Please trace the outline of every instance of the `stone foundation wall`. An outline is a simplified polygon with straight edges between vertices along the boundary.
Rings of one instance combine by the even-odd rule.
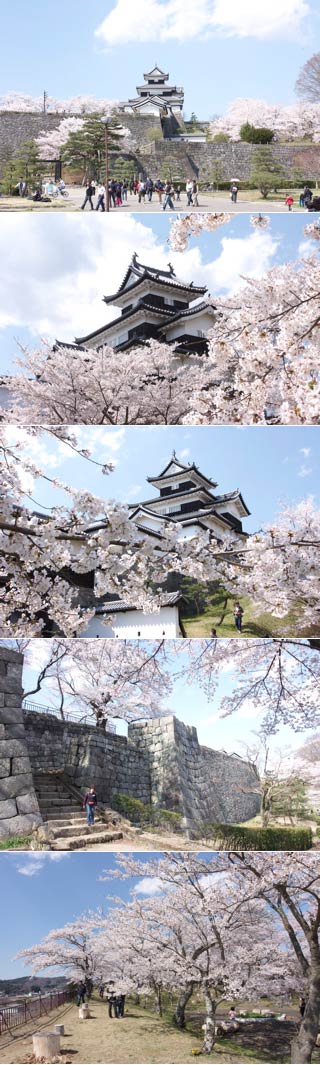
[[[259,781],[253,768],[240,758],[199,745],[196,728],[185,725],[172,715],[160,720],[130,726],[131,741],[149,757],[151,777],[152,801],[156,804],[183,813],[189,828],[196,822],[203,821],[230,823],[245,821],[259,813],[261,803]]]
[[[0,646],[0,839],[3,840],[14,835],[26,835],[42,821],[35,792],[21,705],[22,693],[22,676],[23,656]]]
[[[24,716],[25,734],[33,773],[36,774],[50,770],[65,771],[74,785],[83,790],[94,784],[100,801],[109,804],[114,793],[123,792],[148,804],[151,798],[150,777],[148,761],[144,754],[130,745],[126,737],[103,732],[96,727],[62,721],[54,716],[28,711]]]
[[[129,726],[128,737],[103,732],[96,727],[61,720],[52,714],[22,710],[22,676],[23,656],[0,646],[0,840],[10,835],[25,834],[42,822],[34,787],[35,775],[53,770],[66,772],[74,785],[83,790],[94,784],[101,802],[109,805],[115,792],[122,792],[147,804],[151,803],[182,813],[189,828],[199,821],[241,822],[253,817],[260,809],[259,780],[253,768],[241,758],[200,746],[196,729],[186,725],[171,715],[143,723],[134,723]]]
[[[253,167],[253,159],[257,146],[240,142],[232,143],[193,143],[181,142],[177,139],[169,141],[157,140],[151,144],[149,152],[143,154],[144,173],[149,173],[155,178],[159,172],[164,176],[166,166],[172,177],[196,178],[203,182],[228,181],[235,177],[242,181],[249,181]],[[287,178],[298,169],[304,181],[320,179],[320,145],[290,145],[274,144],[272,148],[273,157],[282,167]]]
[[[165,119],[163,128],[159,117],[151,115],[120,114],[119,119],[131,132],[137,147],[133,152],[137,169],[156,178],[160,173],[164,176],[178,176],[182,180],[191,177],[210,182],[215,179],[215,168],[219,169],[220,180],[230,181],[234,176],[244,181],[249,179],[252,169],[252,159],[257,146],[239,142],[219,143],[209,142],[202,144],[179,142],[179,137],[173,140],[163,139],[179,127],[179,118]],[[42,130],[52,130],[58,127],[64,117],[71,117],[62,114],[34,112],[9,112],[1,111],[0,116],[0,174],[3,162],[12,156],[16,155],[23,142],[37,137]],[[299,169],[304,180],[317,180],[320,176],[320,145],[274,144],[272,150],[275,160],[279,161],[288,176],[295,169]],[[155,138],[150,141],[151,132]],[[164,175],[167,167],[168,174]]]

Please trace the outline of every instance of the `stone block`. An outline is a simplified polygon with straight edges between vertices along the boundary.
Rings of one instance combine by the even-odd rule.
[[[12,835],[30,835],[38,826],[41,822],[41,815],[30,814],[28,815],[17,815],[14,817],[0,820],[0,840],[4,840]]]
[[[14,707],[5,706],[0,709],[0,722],[10,725],[13,724],[20,724],[20,723],[24,726],[23,716],[21,708],[15,705]]]
[[[30,773],[30,760],[28,756],[24,753],[24,756],[18,757],[13,757],[12,766],[12,773],[17,775],[21,773],[21,774]],[[24,748],[24,752],[26,753],[26,748]]]
[[[31,791],[34,789],[33,778],[31,773],[27,774],[23,774],[8,776],[0,779],[0,801],[9,798],[14,798],[21,794],[23,794],[27,791]]]
[[[1,679],[1,690],[5,693],[11,693],[22,697],[23,693],[21,685],[21,674],[20,677],[20,682],[17,681],[16,677],[11,677],[7,675]]]
[[[0,803],[0,820],[10,818],[14,818],[17,813],[17,808],[16,803],[14,799],[8,799],[10,800],[5,800]]]
[[[9,758],[3,759],[1,757],[0,762],[0,778],[5,778],[9,776],[11,763]]]
[[[18,812],[20,814],[39,814],[39,807],[35,792],[32,790],[29,792],[16,797],[18,798],[16,799]]]
[[[0,757],[26,757],[26,743],[16,739],[8,738],[0,741]]]

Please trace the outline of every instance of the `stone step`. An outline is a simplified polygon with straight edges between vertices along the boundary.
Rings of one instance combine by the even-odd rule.
[[[69,819],[70,816],[75,815],[79,815],[81,812],[81,806],[65,806],[57,809],[50,807],[49,809],[41,808],[43,820],[55,820],[60,818],[64,819]]]
[[[73,837],[65,838],[60,837],[53,840],[51,844],[51,849],[55,851],[65,850],[85,849],[91,845],[114,842],[123,838],[123,832],[112,832],[104,831],[94,832],[94,830],[90,830],[89,835],[78,835]]]
[[[62,839],[73,838],[77,829],[81,832],[81,835],[87,835],[98,834],[107,826],[104,826],[103,822],[97,822],[90,828],[87,823],[81,822],[80,826],[73,824],[69,825],[67,824],[62,826],[59,822],[55,828],[54,823],[50,822],[50,833],[53,832],[53,839],[61,838]]]
[[[67,827],[73,825],[75,829],[82,826],[82,825],[86,824],[86,817],[85,813],[79,815],[77,814],[72,814],[71,816],[65,815],[57,815],[57,817],[51,816],[45,819],[48,824],[50,821],[50,828]],[[95,823],[100,823],[100,818],[97,816],[95,819]]]
[[[43,801],[49,802],[51,806],[59,807],[74,806],[76,801],[74,797],[68,796],[57,798],[59,797],[53,797],[47,796],[43,796]]]

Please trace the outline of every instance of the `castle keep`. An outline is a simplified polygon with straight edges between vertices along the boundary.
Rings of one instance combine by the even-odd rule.
[[[94,782],[101,803],[110,805],[115,794],[121,792],[133,798],[181,813],[190,832],[197,822],[209,821],[230,823],[248,820],[260,810],[259,782],[253,767],[235,755],[230,755],[199,745],[196,729],[185,725],[172,715],[129,726],[128,737],[100,731],[96,726],[61,720],[52,714],[22,710],[22,655],[0,646],[0,840],[12,835],[27,834],[41,823],[42,817],[34,786],[41,776],[49,772],[64,773],[72,786],[83,791]]]

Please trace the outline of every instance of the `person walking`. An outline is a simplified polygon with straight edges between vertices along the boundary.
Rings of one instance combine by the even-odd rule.
[[[293,196],[290,193],[286,195],[286,197],[285,202],[287,206],[289,211],[292,211],[293,206],[294,202]]]
[[[304,198],[304,205],[307,209],[311,205],[312,199],[312,192],[309,186],[304,187],[304,194],[303,192]]]
[[[244,611],[239,602],[236,602],[234,606],[234,612],[233,610],[235,625],[237,629],[241,634],[242,630],[242,625],[243,615]]]
[[[178,184],[176,190],[176,194],[177,202],[181,201],[181,188],[180,184]]]
[[[141,202],[145,203],[146,187],[146,183],[142,180],[139,181],[138,190],[138,202],[141,203]]]
[[[109,989],[108,992],[107,1002],[108,1004],[108,1015],[111,1020],[113,1016],[116,1018],[118,1017],[117,998],[114,989]]]
[[[188,207],[192,205],[193,202],[192,197],[193,187],[193,183],[190,179],[186,184],[187,204]]]
[[[216,628],[212,627],[211,626],[210,634],[210,638],[215,639],[217,638],[217,632]]]
[[[155,190],[157,191],[159,203],[162,204],[162,200],[164,189],[164,185],[162,181],[158,178],[155,184]]]
[[[304,996],[301,996],[299,1000],[299,1010],[301,1018],[302,1020],[303,1018],[305,1013],[306,1005],[306,1001]]]
[[[98,198],[97,201],[96,210],[97,212],[101,208],[102,212],[105,212],[105,200],[106,190],[105,186],[101,183],[100,183],[97,190],[97,194]]]
[[[192,200],[194,205],[198,207],[199,206],[198,195],[198,186],[196,181],[194,179],[192,186]]]
[[[117,181],[115,189],[115,196],[116,206],[118,207],[122,205],[121,188],[121,183]]]
[[[152,179],[148,176],[146,183],[146,190],[148,202],[152,203],[152,197],[154,186]]]
[[[124,994],[120,994],[116,996],[116,1003],[118,1015],[119,1019],[124,1017],[125,1007],[125,996]]]
[[[170,209],[174,210],[174,206],[173,202],[172,197],[173,190],[170,182],[167,182],[164,189],[164,195],[163,210],[165,211],[168,205]]]
[[[238,187],[237,185],[234,181],[231,186],[230,195],[231,193],[231,199],[233,203],[237,203]]]
[[[84,981],[80,981],[78,985],[77,986],[77,1006],[79,1007],[86,1002],[86,987]]]
[[[90,207],[93,212],[94,208],[92,200],[95,193],[95,185],[93,181],[89,181],[89,182],[86,188],[86,193],[84,201],[81,207],[81,210],[84,210],[88,202],[89,204],[90,202]]]
[[[127,192],[128,194],[128,184],[126,180],[125,178],[122,184],[122,200],[127,202],[128,197]]]
[[[300,193],[299,200],[299,206],[303,208],[305,205],[305,194],[303,189]]]
[[[94,822],[95,812],[95,808],[97,804],[97,798],[95,790],[93,786],[92,786],[85,796],[83,805],[86,810],[87,819],[87,823],[89,827],[93,826]]]

